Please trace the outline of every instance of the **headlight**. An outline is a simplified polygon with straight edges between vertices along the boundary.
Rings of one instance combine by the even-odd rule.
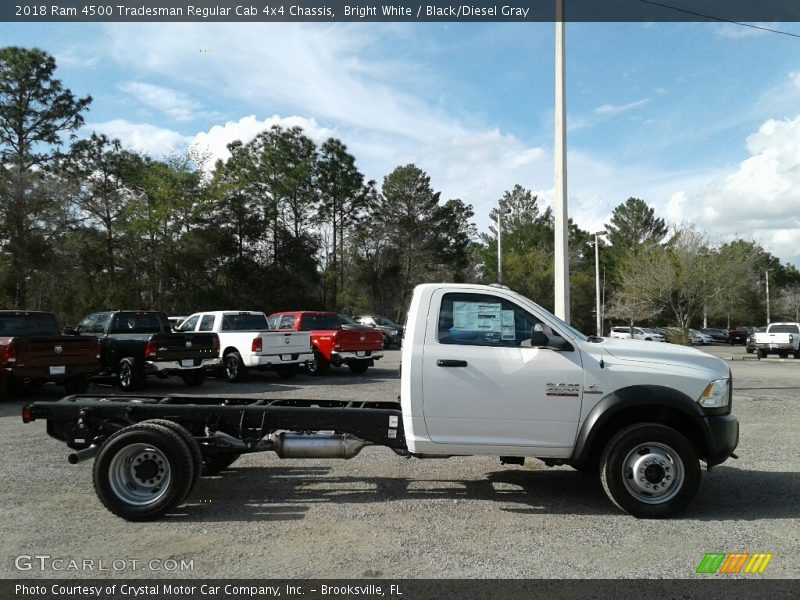
[[[729,405],[730,395],[730,379],[721,379],[710,382],[706,387],[697,402],[705,408],[721,408]]]
[[[391,330],[390,333],[391,336],[396,336],[398,335],[398,331],[396,330]]]

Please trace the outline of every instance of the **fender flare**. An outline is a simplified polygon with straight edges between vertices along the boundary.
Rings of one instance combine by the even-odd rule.
[[[665,408],[679,412],[701,428],[705,444],[714,438],[701,407],[687,395],[670,387],[655,385],[633,385],[615,391],[605,396],[590,412],[582,424],[577,437],[571,460],[578,461],[588,457],[598,432],[617,415],[624,410],[637,406]]]

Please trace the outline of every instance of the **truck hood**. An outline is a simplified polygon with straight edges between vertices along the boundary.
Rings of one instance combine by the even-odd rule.
[[[625,362],[631,362],[668,365],[708,371],[717,374],[722,378],[727,377],[730,369],[723,360],[693,348],[674,344],[632,340],[621,340],[610,338],[605,338],[601,345],[606,352],[615,358]]]

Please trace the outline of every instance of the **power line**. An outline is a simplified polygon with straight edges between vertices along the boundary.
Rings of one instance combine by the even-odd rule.
[[[788,36],[796,38],[800,38],[800,34],[793,33],[770,28],[722,18],[693,11],[662,3],[651,0],[637,0],[643,3],[653,5],[691,15],[701,17],[707,19],[736,25],[764,31]]]

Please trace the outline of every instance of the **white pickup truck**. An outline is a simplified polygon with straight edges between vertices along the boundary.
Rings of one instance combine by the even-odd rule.
[[[565,464],[598,476],[608,497],[621,509],[641,518],[671,517],[687,506],[699,489],[702,460],[710,468],[734,456],[740,424],[732,414],[731,371],[724,361],[683,346],[587,337],[521,295],[500,287],[459,284],[425,284],[414,289],[403,348],[400,398],[386,401],[295,399],[267,401],[250,397],[194,398],[69,396],[57,402],[36,402],[23,407],[23,422],[46,418],[48,434],[68,444],[71,464],[96,456],[93,470],[96,494],[110,511],[129,520],[156,519],[184,501],[200,474],[218,473],[243,453],[270,451],[285,459],[354,457],[365,445],[385,446],[402,457],[422,459],[495,454],[503,463],[521,465],[528,456],[538,458],[550,466]]]
[[[791,352],[795,359],[800,359],[800,324],[787,322],[785,323],[773,323],[769,325],[764,332],[756,332],[754,335],[754,346],[759,359],[767,357],[770,354],[776,354],[782,358],[787,358]]]
[[[242,381],[247,375],[248,370],[274,370],[282,380],[296,377],[299,367],[314,359],[309,332],[270,331],[265,313],[254,311],[211,311],[192,314],[181,323],[177,330],[195,332],[216,332],[220,340],[221,375],[230,382]]]

